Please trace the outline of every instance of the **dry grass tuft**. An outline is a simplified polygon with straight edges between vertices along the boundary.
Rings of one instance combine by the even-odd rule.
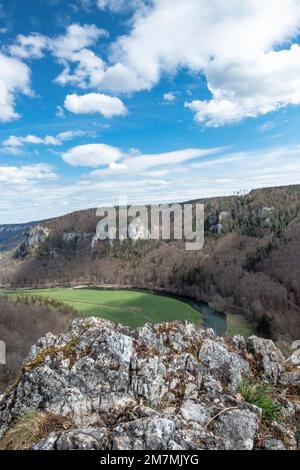
[[[27,412],[18,418],[13,426],[0,441],[0,450],[25,450],[30,449],[33,445],[46,436],[51,432],[66,429],[70,426],[70,422],[66,418],[52,414],[53,413],[40,412],[34,411],[36,412]]]

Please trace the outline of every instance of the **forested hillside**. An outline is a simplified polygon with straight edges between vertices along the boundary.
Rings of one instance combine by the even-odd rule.
[[[46,299],[26,298],[19,296],[14,300],[1,296],[0,301],[0,322],[1,340],[5,342],[6,346],[6,366],[0,366],[0,394],[17,378],[21,371],[22,364],[32,345],[42,336],[51,331],[53,333],[61,333],[68,327],[76,315],[70,307]]]
[[[209,302],[216,308],[222,311],[241,313],[256,326],[275,338],[279,334],[292,338],[300,338],[300,278],[299,274],[300,250],[300,186],[259,189],[248,194],[202,200],[205,205],[205,247],[199,252],[187,252],[183,241],[154,241],[144,240],[109,243],[94,240],[97,221],[95,210],[82,211],[59,218],[37,227],[26,235],[24,243],[11,255],[16,266],[10,273],[1,269],[1,284],[21,287],[72,283],[113,284],[157,289],[186,295]]]

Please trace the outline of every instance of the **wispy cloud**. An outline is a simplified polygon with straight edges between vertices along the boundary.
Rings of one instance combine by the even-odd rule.
[[[254,151],[230,153],[224,151],[219,154],[204,155],[197,161],[182,159],[178,161],[174,158],[172,164],[166,166],[156,165],[147,166],[135,171],[121,168],[114,171],[96,170],[89,175],[73,178],[67,185],[49,166],[37,165],[14,167],[1,167],[0,176],[2,185],[1,190],[2,201],[7,201],[6,205],[0,204],[0,222],[15,221],[23,221],[53,216],[73,210],[118,203],[119,196],[127,196],[130,203],[154,203],[173,202],[212,196],[229,195],[240,189],[253,189],[258,187],[286,185],[300,183],[300,145],[293,146],[272,147]],[[106,154],[106,158],[116,165],[120,156],[116,150],[117,154]],[[81,149],[77,149],[74,155],[81,159]],[[15,206],[12,214],[9,203]],[[93,152],[88,156],[93,159]]]
[[[86,166],[97,167],[105,165],[110,165],[104,170],[106,175],[108,171],[111,172],[140,173],[153,168],[172,165],[189,161],[199,158],[219,153],[224,149],[220,148],[203,149],[199,148],[190,148],[169,152],[154,154],[131,154],[124,152],[118,148],[103,144],[89,144],[75,147],[68,151],[62,154],[62,158],[68,163],[73,166]],[[95,174],[102,174],[100,170]]]
[[[26,136],[18,136],[12,135],[3,142],[3,146],[0,150],[2,152],[14,155],[23,154],[23,146],[27,144],[32,145],[55,146],[61,146],[64,142],[72,140],[78,137],[90,136],[94,133],[87,131],[76,130],[72,130],[68,131],[61,132],[55,136],[47,135],[45,137],[41,137],[34,135],[30,134]]]
[[[6,183],[10,185],[20,184],[24,184],[37,180],[45,180],[56,179],[57,176],[50,165],[40,163],[40,164],[24,166],[17,167],[13,166],[0,166],[0,181],[2,184]]]

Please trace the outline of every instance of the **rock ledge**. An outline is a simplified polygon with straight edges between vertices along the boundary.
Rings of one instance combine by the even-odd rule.
[[[297,418],[299,414],[299,404],[300,368],[289,363],[271,341],[250,337],[247,343],[239,336],[229,339],[215,337],[211,330],[203,330],[191,324],[178,322],[158,325],[149,325],[133,330],[96,318],[75,320],[67,333],[57,336],[48,334],[34,345],[24,364],[22,374],[18,382],[2,396],[0,404],[0,447],[5,445],[5,440],[20,418],[30,412],[40,413],[44,416],[54,416],[55,428],[43,427],[47,430],[29,447],[35,449],[157,449],[161,450],[202,449],[297,449]],[[280,421],[266,421],[260,408],[245,401],[238,388],[245,377],[265,383],[274,388],[275,400],[281,407]]]

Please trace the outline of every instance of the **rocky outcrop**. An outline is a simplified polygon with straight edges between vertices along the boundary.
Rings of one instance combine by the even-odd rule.
[[[44,245],[49,237],[50,231],[46,226],[42,225],[33,225],[24,232],[23,241],[18,247],[13,256],[17,259],[22,259],[26,258],[30,254],[38,253],[37,252],[44,247],[44,253],[48,252]]]
[[[149,231],[145,226],[142,221],[140,217],[138,217],[135,219],[129,224],[128,229],[128,235],[130,239],[134,241],[141,240],[147,240],[151,238],[150,232]]]
[[[16,424],[19,418],[29,412],[41,412],[45,416],[55,416],[55,422],[64,423],[60,428],[47,428],[47,432],[39,436],[31,449],[157,449],[161,450],[202,449],[293,449],[297,448],[296,429],[299,401],[291,399],[295,392],[287,374],[291,374],[290,366],[272,342],[253,337],[247,343],[240,337],[229,339],[215,337],[211,330],[204,330],[191,324],[178,322],[158,325],[146,325],[133,331],[100,319],[76,319],[68,332],[58,336],[48,334],[34,345],[24,364],[21,378],[2,398],[0,405],[0,447]],[[281,410],[280,420],[266,420],[263,409],[253,403],[247,402],[240,389],[245,377],[254,381],[264,382],[267,387],[276,383],[276,393],[273,398],[274,402]]]
[[[109,240],[111,246],[113,246],[117,239],[121,244],[126,240],[129,239],[134,243],[140,240],[151,240],[151,234],[147,227],[143,223],[139,216],[131,221],[128,225],[122,225],[118,233],[117,227],[113,226],[109,227],[105,219],[98,224],[96,233],[92,239],[91,247],[94,248],[96,247],[99,240]],[[154,228],[157,230],[157,227]]]
[[[31,248],[34,248],[41,244],[45,242],[48,237],[50,232],[48,228],[39,224],[28,229],[26,233],[25,234],[25,245]]]
[[[15,248],[19,246],[24,240],[25,233],[33,227],[36,223],[30,223],[28,224],[12,224],[0,225],[0,252],[5,252]]]
[[[257,359],[257,361],[259,368],[262,372],[264,377],[268,380],[272,381],[276,385],[281,374],[283,370],[283,366],[285,361],[283,355],[279,349],[274,345],[273,341],[255,337],[256,336],[251,336],[248,340],[248,348],[249,352],[254,354]]]
[[[77,242],[82,240],[91,238],[91,234],[80,232],[64,232],[62,238],[64,242],[68,244],[68,243]]]

